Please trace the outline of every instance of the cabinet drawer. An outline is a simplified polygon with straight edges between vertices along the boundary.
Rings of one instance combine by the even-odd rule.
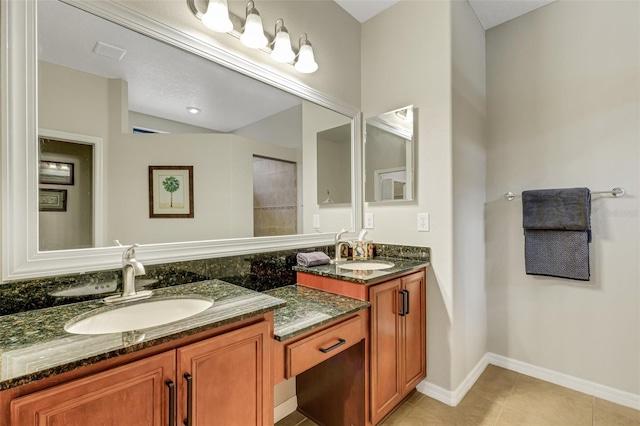
[[[306,338],[286,346],[286,378],[289,379],[354,345],[359,342],[365,337],[362,316],[356,316],[310,336]]]

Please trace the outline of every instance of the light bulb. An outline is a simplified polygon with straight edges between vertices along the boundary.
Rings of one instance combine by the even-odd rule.
[[[315,61],[312,47],[310,43],[306,42],[305,44],[301,46],[298,55],[298,59],[295,64],[295,69],[302,73],[313,73],[318,69],[318,65]]]
[[[240,38],[241,41],[245,46],[258,49],[267,46],[268,41],[264,33],[261,17],[255,9],[252,9],[247,15],[243,33]]]
[[[295,54],[292,49],[290,39],[288,32],[283,26],[277,33],[275,37],[273,50],[270,55],[272,59],[278,62],[284,63],[291,62],[295,58]]]
[[[208,28],[217,32],[229,32],[233,30],[233,25],[229,17],[227,0],[209,0],[207,10],[202,17],[202,23]]]

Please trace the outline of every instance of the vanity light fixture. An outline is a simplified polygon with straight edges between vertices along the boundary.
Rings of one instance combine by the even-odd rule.
[[[187,111],[192,114],[197,114],[201,112],[201,110],[199,108],[195,107],[186,107]]]
[[[313,73],[319,68],[315,60],[313,48],[305,32],[300,36],[298,53],[292,48],[289,34],[281,17],[277,19],[275,25],[275,33],[273,37],[264,32],[262,20],[253,0],[248,1],[245,11],[246,15],[245,21],[240,32],[234,28],[233,22],[242,22],[242,18],[228,11],[228,0],[208,0],[207,10],[204,14],[197,9],[196,2],[202,0],[186,0],[188,6],[193,15],[209,28],[218,32],[224,32],[238,39],[247,47],[261,50],[270,55],[275,62],[292,64],[299,73]]]
[[[247,3],[246,10],[246,20],[244,26],[243,32],[240,38],[241,42],[247,47],[259,49],[267,46],[268,40],[264,34],[262,20],[259,13],[255,7],[253,0],[251,0]]]
[[[229,17],[228,3],[227,0],[209,0],[207,10],[201,18],[203,24],[208,28],[216,32],[226,33],[233,30],[233,24]]]
[[[302,33],[299,38],[299,50],[296,63],[295,64],[295,69],[302,73],[313,73],[318,69],[318,65],[315,60],[314,55],[313,49],[311,44],[308,40],[307,33]],[[304,36],[304,42],[302,40]]]
[[[275,36],[273,43],[273,49],[270,54],[271,58],[277,62],[285,63],[293,61],[296,56],[291,47],[290,37],[288,31],[284,25],[284,21],[281,17],[276,20],[274,32]],[[280,26],[278,27],[279,22]]]

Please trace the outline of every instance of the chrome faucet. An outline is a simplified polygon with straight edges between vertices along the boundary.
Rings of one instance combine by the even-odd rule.
[[[137,276],[144,275],[146,272],[143,264],[135,258],[135,248],[139,246],[137,243],[132,246],[127,248],[123,253],[122,259],[123,269],[123,290],[121,295],[112,296],[102,299],[106,303],[116,303],[147,298],[153,294],[151,290],[140,291],[136,292],[135,285],[135,277]]]
[[[354,246],[353,242],[349,240],[342,240],[341,238],[344,233],[348,232],[344,229],[341,230],[341,231],[336,234],[334,238],[335,246],[335,259],[331,261],[333,262],[331,263],[336,263],[340,262],[346,259],[342,259],[340,252],[340,245],[344,243],[348,244],[349,248],[353,248]]]

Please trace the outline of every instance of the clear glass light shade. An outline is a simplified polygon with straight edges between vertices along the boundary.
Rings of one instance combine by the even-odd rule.
[[[217,32],[229,32],[233,30],[233,25],[229,17],[228,6],[227,0],[209,0],[207,10],[202,18],[202,23],[208,28]]]
[[[295,58],[295,54],[291,47],[291,43],[290,38],[288,32],[280,30],[276,35],[273,49],[270,55],[272,59],[278,62],[284,63],[291,62]]]
[[[301,46],[298,56],[298,59],[294,66],[296,70],[302,73],[313,73],[318,69],[318,65],[315,60],[312,46],[309,44],[305,44]]]
[[[268,45],[268,41],[264,33],[261,17],[256,13],[252,13],[247,16],[243,32],[240,38],[241,42],[246,46],[252,48],[262,48]]]

